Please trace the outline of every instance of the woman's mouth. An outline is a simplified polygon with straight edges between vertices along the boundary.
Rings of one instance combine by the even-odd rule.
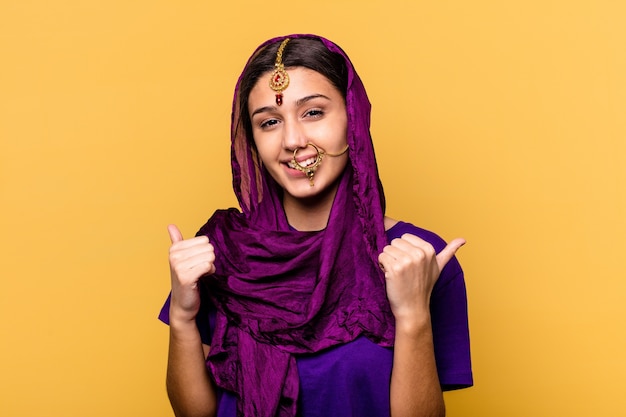
[[[305,168],[315,163],[318,157],[314,156],[309,158],[302,161],[297,162],[294,160],[289,161],[287,164],[290,168],[294,169],[298,169],[298,165],[301,168]]]

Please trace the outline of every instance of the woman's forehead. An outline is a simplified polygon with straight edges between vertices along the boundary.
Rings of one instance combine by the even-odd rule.
[[[284,68],[289,76],[289,85],[282,93],[285,98],[290,96],[297,99],[312,94],[335,94],[340,95],[340,93],[332,83],[323,74],[308,68],[299,66],[295,67]],[[249,103],[250,107],[260,101],[270,100],[277,94],[270,86],[270,81],[273,71],[268,71],[261,75],[252,89],[249,96]]]

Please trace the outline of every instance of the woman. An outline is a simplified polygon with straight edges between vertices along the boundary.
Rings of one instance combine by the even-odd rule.
[[[171,325],[167,381],[168,395],[177,416],[441,416],[445,414],[442,390],[472,386],[464,277],[453,253],[465,242],[460,238],[447,245],[433,233],[384,216],[384,199],[369,131],[370,106],[362,84],[344,51],[328,40],[312,35],[296,35],[268,40],[253,53],[238,82],[233,106],[232,145],[233,184],[242,212],[233,209],[217,211],[192,239],[184,240],[177,227],[169,225],[172,292],[160,318]]]

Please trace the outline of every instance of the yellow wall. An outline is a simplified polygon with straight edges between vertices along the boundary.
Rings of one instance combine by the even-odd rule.
[[[273,35],[312,31],[333,39],[348,51],[364,80],[374,105],[373,133],[389,201],[389,214],[434,230],[449,239],[462,234],[469,242],[459,255],[467,273],[476,387],[446,395],[450,417],[626,416],[623,386],[626,373],[625,278],[626,214],[626,5],[620,0],[440,1],[225,1],[87,1],[4,0],[0,5],[0,298],[0,415],[10,417],[172,416],[164,391],[167,331],[155,318],[168,289],[166,224],[174,221],[190,236],[216,208],[235,205],[230,186],[228,137],[230,100],[235,79],[254,46]]]

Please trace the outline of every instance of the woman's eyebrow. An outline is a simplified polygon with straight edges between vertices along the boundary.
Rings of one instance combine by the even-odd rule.
[[[330,98],[322,94],[311,94],[313,95],[306,96],[297,100],[295,105],[298,107],[307,102],[314,99],[319,98],[330,100]],[[263,106],[253,111],[250,115],[251,120],[256,114],[266,112],[271,112],[277,110],[277,106]]]
[[[296,106],[299,106],[311,100],[318,98],[323,98],[327,100],[330,100],[330,98],[322,94],[312,94],[314,95],[310,95],[297,100],[296,102]]]
[[[277,107],[273,106],[263,106],[265,107],[261,107],[255,110],[251,113],[250,118],[253,118],[256,114],[266,112],[275,111]]]

